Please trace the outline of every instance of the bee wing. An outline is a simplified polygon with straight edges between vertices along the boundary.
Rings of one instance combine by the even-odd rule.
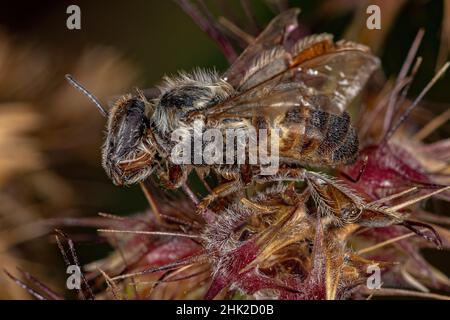
[[[248,66],[252,64],[262,52],[269,50],[277,46],[282,45],[288,34],[297,28],[297,17],[300,11],[298,8],[293,8],[283,12],[273,19],[255,40],[252,44],[249,45],[223,76],[232,86],[237,86],[246,72],[247,72]]]
[[[331,53],[327,53],[299,64],[300,70],[296,73],[294,81],[298,81],[305,86],[307,92],[303,95],[303,99],[311,106],[318,109],[332,113],[339,114],[345,111],[352,101],[362,90],[370,76],[378,67],[380,63],[378,58],[365,51],[358,49],[355,44],[349,43],[349,45]]]
[[[379,59],[370,54],[367,47],[349,42],[341,42],[333,43],[331,35],[323,34],[304,38],[288,52],[282,47],[277,47],[260,55],[258,59],[242,78],[237,88],[237,94],[202,111],[207,119],[214,120],[234,115],[247,116],[258,114],[275,115],[286,112],[290,108],[297,106],[304,106],[336,114],[344,112],[352,100],[361,90],[374,70],[379,66]]]
[[[263,116],[273,118],[280,114],[283,114],[295,106],[300,106],[300,99],[298,87],[287,84],[286,86],[279,86],[268,91],[268,94],[264,94],[259,91],[255,92],[251,92],[247,95],[244,95],[234,101],[233,105],[224,105],[222,110],[207,114],[207,120],[219,120],[239,117],[240,118],[249,118],[253,119],[257,116]],[[208,113],[209,109],[205,111]]]

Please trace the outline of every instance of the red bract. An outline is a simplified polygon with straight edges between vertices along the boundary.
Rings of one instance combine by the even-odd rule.
[[[217,257],[218,261],[218,265],[213,275],[211,285],[205,296],[206,299],[212,299],[223,289],[236,282],[240,283],[244,282],[242,280],[247,278],[248,271],[241,273],[244,268],[256,258],[259,250],[258,246],[252,241],[247,241],[239,247],[221,256]],[[247,283],[251,286],[255,285],[255,281],[251,281]],[[263,288],[261,286],[258,290]]]
[[[382,146],[376,145],[369,145],[361,150],[359,160],[352,166],[347,169],[348,176],[357,177],[361,169],[363,171],[358,181],[354,182],[348,179],[346,180],[353,188],[361,193],[369,196],[372,200],[376,200],[405,189],[416,186],[425,189],[437,189],[439,182],[434,178],[435,174],[430,172],[417,159],[419,156],[416,151],[415,155],[399,144],[387,144]],[[429,153],[432,159],[434,155]]]

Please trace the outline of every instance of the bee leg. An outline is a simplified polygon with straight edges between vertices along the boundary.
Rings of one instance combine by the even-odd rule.
[[[356,178],[351,177],[351,176],[343,171],[339,171],[341,175],[351,182],[354,183],[360,182],[359,181],[366,168],[368,160],[368,156],[366,154],[365,157],[363,159],[363,163],[360,169]]]
[[[382,209],[383,208],[373,208],[369,206],[364,208],[357,222],[355,222],[359,225],[367,227],[385,227],[397,224],[401,224],[404,220],[402,217],[395,213],[390,212]]]
[[[244,185],[240,179],[236,179],[222,184],[213,189],[210,194],[203,198],[197,206],[197,213],[203,213],[213,202],[219,198],[224,197],[244,187]]]
[[[306,177],[306,182],[310,190],[311,195],[318,208],[324,213],[328,214],[332,214],[342,223],[351,223],[358,219],[364,207],[364,200],[358,196],[356,192],[338,181],[328,177],[326,175],[316,172],[308,171],[305,173]]]
[[[436,245],[440,250],[442,247],[442,240],[439,234],[438,233],[432,226],[425,223],[420,222],[411,220],[406,220],[401,223],[400,224],[427,240],[436,244]],[[425,228],[430,231],[433,235],[432,237],[426,234],[421,230],[416,228],[417,226]]]
[[[294,182],[290,182],[287,187],[285,191],[281,195],[281,197],[286,204],[291,205],[295,205],[300,202],[300,201],[305,202],[310,194],[308,188],[301,193],[303,194],[298,194],[295,187],[295,183]]]
[[[303,202],[309,194],[297,194],[294,183],[290,183],[283,193],[279,195],[285,204],[293,206],[297,204],[301,201]],[[272,213],[279,210],[280,206],[274,205],[266,205],[255,202],[248,199],[244,197],[240,200],[241,204],[248,208],[258,212],[265,213]]]
[[[293,182],[301,181],[305,180],[305,177],[306,169],[302,168],[279,168],[277,174],[273,175],[260,175],[256,176],[254,180],[255,180],[256,183],[264,183],[282,181],[295,181]]]
[[[190,172],[181,166],[179,165],[168,165],[168,167],[161,171],[157,173],[158,178],[163,186],[168,189],[176,189],[180,187],[187,179],[187,177]]]
[[[272,206],[264,205],[256,203],[246,198],[242,198],[240,201],[242,205],[243,204],[246,207],[262,213],[271,213],[275,211],[276,209],[276,207]]]
[[[387,211],[380,208],[370,208],[370,206],[364,209],[357,223],[358,225],[370,227],[385,227],[393,225],[400,225],[405,227],[428,241],[433,242],[438,248],[442,248],[442,241],[439,235],[435,229],[431,226],[425,223],[420,222],[411,220],[404,219],[397,214],[396,213]],[[432,236],[425,234],[423,229],[419,229],[416,227],[422,227],[429,230],[432,234]]]

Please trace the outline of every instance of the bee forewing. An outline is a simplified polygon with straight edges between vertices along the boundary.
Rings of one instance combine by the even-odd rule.
[[[291,32],[298,26],[297,17],[300,11],[297,7],[283,12],[272,20],[268,26],[264,30],[255,40],[252,44],[250,44],[233,64],[224,75],[227,82],[236,87],[240,83],[242,78],[248,69],[261,54],[263,52],[271,49],[278,45],[282,45],[284,40],[288,35]]]
[[[302,64],[301,69],[296,75],[305,86],[308,90],[308,94],[304,96],[305,100],[313,104],[318,97],[326,97],[329,103],[325,105],[315,105],[314,107],[330,112],[339,114],[346,110],[350,103],[361,91],[372,73],[379,65],[379,60],[374,56],[366,52],[355,50],[345,50],[343,51],[319,56]]]
[[[207,118],[217,120],[234,114],[247,117],[257,114],[275,116],[294,107],[307,107],[339,115],[347,109],[353,99],[358,95],[372,73],[379,65],[379,59],[369,53],[369,49],[365,46],[349,42],[341,41],[334,43],[330,34],[320,34],[306,37],[289,48],[289,52],[280,44],[259,52],[247,69],[240,77],[238,84],[234,86],[237,93],[233,96],[210,107],[204,113]]]
[[[378,67],[379,63],[377,58],[363,51],[353,50],[345,50],[321,55],[305,62],[298,67],[290,68],[269,80],[261,79],[261,83],[216,106],[204,111],[209,119],[218,119],[233,116],[250,117],[256,115],[270,115],[275,116],[296,107],[305,107],[320,110],[339,115],[347,109],[351,102],[361,91],[373,71]],[[267,75],[279,68],[279,64],[275,60],[266,65],[261,67],[260,71],[256,71],[248,78],[247,82],[254,82],[256,77]],[[248,86],[246,81],[242,86]]]
[[[301,92],[299,86],[292,84],[268,89],[266,93],[264,90],[255,91],[251,94],[243,96],[235,101],[233,106],[230,108],[226,108],[222,113],[218,112],[210,116],[209,119],[220,119],[239,116],[241,118],[252,118],[256,116],[262,116],[274,118],[278,115],[286,113],[289,109],[301,106]]]

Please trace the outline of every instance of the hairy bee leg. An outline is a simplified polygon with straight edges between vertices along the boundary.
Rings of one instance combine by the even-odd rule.
[[[281,195],[281,197],[286,204],[290,205],[294,205],[301,201],[304,202],[306,201],[310,194],[309,190],[309,186],[300,194],[297,193],[294,182],[290,182],[287,187],[285,191]]]
[[[198,204],[197,208],[197,212],[201,213],[212,203],[220,197],[224,197],[232,193],[245,187],[245,183],[240,179],[238,178],[234,180],[224,183],[213,189],[211,193],[207,196]],[[281,181],[300,181],[305,179],[305,174],[306,170],[303,168],[280,168],[278,173],[275,175],[259,176],[254,179],[256,183],[263,183]]]
[[[171,189],[176,189],[182,186],[183,183],[187,180],[187,176],[190,174],[190,170],[180,165],[171,165],[169,164],[166,169],[156,173],[161,184],[166,188]]]
[[[404,220],[400,225],[404,226],[418,235],[431,242],[435,243],[439,250],[442,248],[442,240],[439,234],[431,225],[424,223],[416,221],[410,220]],[[425,228],[431,232],[433,236],[434,237],[431,237],[424,233],[423,231],[416,228],[417,226]]]
[[[356,224],[366,227],[385,227],[393,225],[400,224],[404,221],[399,215],[382,210],[370,208],[371,207],[365,207],[362,212]]]
[[[385,227],[393,225],[399,225],[403,226],[412,231],[418,235],[431,242],[435,244],[438,248],[442,248],[442,241],[439,235],[435,229],[431,226],[425,223],[420,222],[411,220],[403,219],[398,215],[392,212],[387,211],[379,209],[373,209],[367,206],[363,211],[357,223],[362,226],[373,227]],[[420,230],[416,227],[422,227],[427,229],[434,235],[431,237]]]
[[[300,201],[302,203],[308,198],[309,194],[308,190],[304,190],[301,194],[298,194],[295,187],[295,183],[291,182],[285,187],[283,193],[276,193],[286,205],[293,206],[297,205]],[[240,200],[241,204],[248,208],[252,209],[255,211],[265,213],[272,213],[278,211],[280,207],[279,205],[267,204],[262,204],[251,200],[243,196]]]
[[[243,205],[249,208],[259,212],[267,213],[271,213],[275,211],[276,209],[275,207],[266,205],[262,205],[254,202],[246,198],[242,198],[240,201]]]
[[[279,168],[278,173],[275,175],[270,175],[266,176],[262,175],[258,175],[255,179],[255,182],[260,183],[264,183],[282,181],[292,181],[294,182],[301,181],[305,180],[305,173],[307,172],[306,169],[302,168]]]
[[[319,206],[327,212],[336,212],[334,207],[336,200],[329,197],[325,197],[320,190],[324,184],[333,187],[336,191],[340,192],[349,204],[346,211],[346,221],[350,222],[358,218],[364,205],[363,200],[350,189],[332,179],[328,178],[323,174],[310,171],[303,168],[280,168],[278,174],[274,176],[260,177],[255,182],[292,181],[306,181],[309,192],[313,197],[318,206]]]
[[[306,171],[306,182],[309,187],[311,195],[318,208],[325,214],[330,214],[336,218],[338,223],[352,223],[358,220],[365,206],[362,198],[358,196],[356,192],[338,181],[328,177],[324,174],[310,171]]]
[[[351,182],[354,183],[360,182],[359,181],[366,168],[368,161],[368,157],[366,154],[363,160],[363,163],[360,169],[356,178],[351,177],[351,176],[343,171],[339,171],[341,175]]]
[[[211,193],[202,199],[197,206],[197,213],[203,213],[213,202],[219,198],[224,197],[244,187],[243,183],[240,179],[236,179],[222,184],[213,189]]]
[[[411,230],[425,239],[434,243],[440,248],[442,246],[442,242],[436,231],[429,225],[419,222],[406,220],[394,211],[390,211],[379,207],[367,204],[350,190],[329,178],[314,172],[306,172],[307,179],[306,180],[309,185],[314,189],[318,185],[325,183],[332,186],[344,194],[358,208],[357,213],[353,218],[353,221],[362,226],[373,227],[384,227],[392,225],[401,225]],[[417,226],[421,226],[428,229],[432,232],[433,237],[423,233],[423,231],[415,228]],[[321,201],[321,197],[320,193],[317,193],[318,201]],[[328,202],[324,202],[325,206]]]
[[[324,174],[319,173],[310,171],[305,171],[306,180],[310,186],[314,187],[325,183],[331,186],[343,194],[353,201],[360,207],[363,203],[359,196],[356,195],[355,191],[346,186],[342,183],[338,183],[340,181],[329,178]]]

